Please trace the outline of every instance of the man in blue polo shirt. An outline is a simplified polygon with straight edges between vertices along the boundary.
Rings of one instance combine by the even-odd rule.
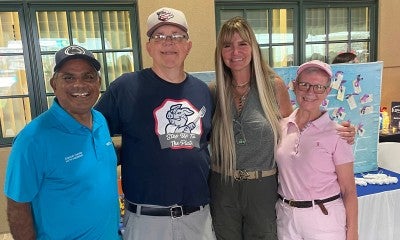
[[[99,96],[101,80],[99,75],[100,65],[91,52],[79,46],[69,46],[55,53],[55,61],[54,74],[50,81],[56,97],[50,109],[29,123],[15,138],[8,163],[4,191],[8,201],[7,209],[9,224],[14,240],[47,239],[64,239],[111,240],[118,239],[119,209],[116,176],[117,158],[105,119],[100,113],[92,108]]]

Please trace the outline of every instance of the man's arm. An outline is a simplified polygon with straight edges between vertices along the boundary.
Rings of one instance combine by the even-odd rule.
[[[7,197],[7,212],[8,220],[12,236],[14,240],[35,240],[36,236],[34,228],[33,219],[31,209],[31,203],[19,203]]]
[[[288,117],[293,111],[293,107],[290,101],[289,93],[287,88],[284,82],[281,78],[277,77],[275,79],[276,97],[279,107],[280,112],[282,117]]]

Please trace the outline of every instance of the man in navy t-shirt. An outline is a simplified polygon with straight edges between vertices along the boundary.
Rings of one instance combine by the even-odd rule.
[[[178,10],[164,7],[152,13],[147,20],[147,35],[149,39],[146,45],[147,50],[153,61],[152,67],[137,72],[124,74],[111,83],[109,88],[101,98],[95,108],[104,114],[108,122],[111,134],[122,134],[122,143],[120,154],[123,192],[125,196],[124,239],[149,239],[166,240],[179,239],[202,240],[215,239],[208,205],[210,200],[207,181],[209,172],[210,157],[207,147],[210,133],[213,108],[211,95],[206,83],[184,72],[184,62],[193,45],[189,39],[188,26],[184,14]]]

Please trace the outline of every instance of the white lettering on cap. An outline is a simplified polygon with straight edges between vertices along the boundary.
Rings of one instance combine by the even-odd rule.
[[[81,54],[85,55],[85,50],[82,48],[78,46],[71,46],[66,48],[64,53],[67,55],[72,55]]]

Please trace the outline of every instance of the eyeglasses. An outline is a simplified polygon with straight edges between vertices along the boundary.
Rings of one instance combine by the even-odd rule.
[[[157,43],[164,42],[169,39],[174,43],[179,43],[186,39],[188,39],[188,36],[186,35],[177,34],[167,35],[158,34],[158,35],[151,36],[150,39],[152,39]]]
[[[312,86],[313,92],[317,94],[321,94],[325,92],[326,90],[330,85],[324,86],[325,85],[320,85],[318,84],[314,85],[304,82],[297,82],[298,89],[301,91],[308,91]]]

